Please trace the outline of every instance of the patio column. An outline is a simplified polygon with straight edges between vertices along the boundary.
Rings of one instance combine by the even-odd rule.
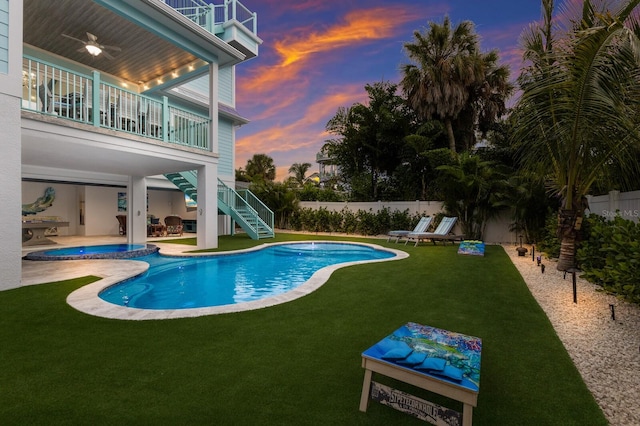
[[[217,195],[217,165],[212,163],[198,168],[197,173],[198,180],[197,185],[197,249],[218,248],[218,218]]]
[[[137,176],[129,176],[129,180],[127,190],[127,244],[146,244],[147,236],[147,194],[146,181],[145,177]]]

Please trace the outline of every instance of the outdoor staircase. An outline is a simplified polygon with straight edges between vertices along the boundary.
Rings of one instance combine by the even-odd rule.
[[[243,230],[253,239],[273,238],[275,236],[274,231],[274,213],[252,193],[248,190],[241,190],[237,191],[229,187],[218,178],[218,210],[224,214],[231,217],[233,222],[238,223]],[[165,177],[197,203],[197,171],[188,171],[184,172],[165,174]],[[236,228],[232,225],[232,229]]]

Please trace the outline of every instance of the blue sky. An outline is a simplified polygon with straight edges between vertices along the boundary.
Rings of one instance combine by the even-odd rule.
[[[245,6],[258,14],[258,35],[263,41],[258,57],[237,66],[237,110],[252,121],[237,130],[236,168],[243,167],[254,154],[263,153],[272,157],[277,168],[277,182],[287,178],[289,167],[294,163],[312,163],[309,174],[317,170],[315,156],[329,136],[325,131],[326,124],[340,106],[348,107],[355,103],[367,101],[364,85],[381,81],[400,82],[400,66],[408,62],[402,47],[404,43],[413,41],[414,30],[423,31],[431,20],[440,23],[447,14],[454,25],[465,20],[472,21],[480,38],[482,51],[498,49],[501,62],[510,65],[512,80],[518,75],[521,67],[520,33],[531,23],[540,19],[541,0],[414,0],[410,1],[348,0],[242,0]]]

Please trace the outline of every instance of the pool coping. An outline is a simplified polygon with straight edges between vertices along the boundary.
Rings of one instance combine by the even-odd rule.
[[[136,272],[126,277],[119,275],[105,276],[100,280],[82,287],[69,294],[66,300],[68,304],[77,310],[91,315],[105,318],[125,320],[154,320],[198,317],[202,316],[241,312],[269,307],[295,300],[313,292],[326,283],[333,272],[341,268],[361,264],[400,260],[410,256],[407,252],[368,243],[335,241],[312,240],[289,242],[267,243],[252,248],[233,251],[198,253],[166,253],[160,247],[160,254],[173,257],[211,257],[250,252],[260,250],[270,246],[313,243],[351,244],[370,247],[375,249],[395,253],[394,257],[383,259],[366,260],[342,263],[325,267],[317,271],[305,282],[299,286],[285,293],[260,300],[220,306],[180,309],[143,309],[120,306],[102,300],[98,295],[102,290],[118,283],[146,272],[149,266],[146,262],[133,260],[114,260],[118,262],[134,262],[146,265],[146,269],[138,265]],[[81,259],[73,262],[83,262]]]

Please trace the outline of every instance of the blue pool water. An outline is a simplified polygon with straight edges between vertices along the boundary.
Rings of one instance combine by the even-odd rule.
[[[149,262],[150,268],[145,274],[103,290],[98,296],[104,300],[119,305],[147,309],[183,309],[226,305],[258,300],[284,293],[293,289],[304,283],[318,270],[328,266],[348,262],[385,259],[395,257],[393,253],[361,245],[322,242],[324,243],[297,243],[273,246],[250,252],[217,256],[179,258],[151,255],[138,259]]]
[[[109,244],[105,245],[83,246],[43,250],[32,252],[24,257],[29,260],[65,260],[88,259],[120,259],[144,256],[157,252],[158,248],[154,245],[148,244]]]

